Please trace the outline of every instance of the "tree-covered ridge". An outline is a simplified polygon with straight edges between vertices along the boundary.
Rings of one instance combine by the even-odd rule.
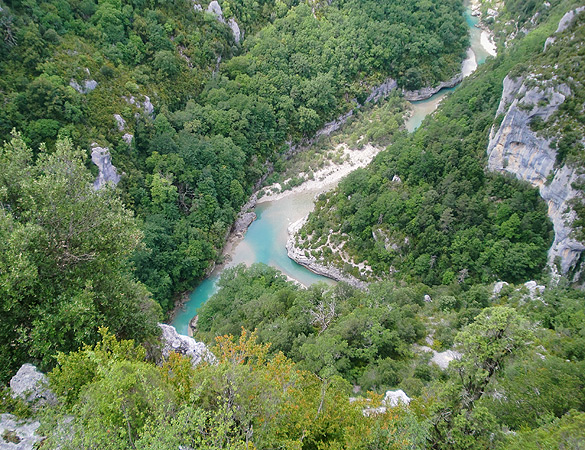
[[[43,141],[51,151],[58,136],[69,136],[73,143],[86,148],[94,141],[110,148],[114,165],[124,174],[120,185],[123,199],[137,214],[143,225],[146,248],[134,256],[138,275],[166,311],[172,307],[173,295],[188,289],[204,276],[209,265],[216,259],[237,212],[267,168],[266,164],[288,149],[287,141],[312,135],[320,126],[364,100],[374,85],[392,75],[404,86],[417,87],[451,77],[458,69],[468,40],[460,2],[337,1],[333,2],[221,1],[226,21],[233,16],[240,24],[247,38],[238,46],[229,27],[203,8],[200,12],[191,1],[108,1],[54,2],[12,2],[0,11],[3,38],[0,47],[0,136],[6,138],[15,126],[33,149]]]
[[[377,157],[370,168],[356,171],[340,184],[336,191],[320,198],[314,211],[297,237],[297,245],[305,248],[310,255],[360,276],[356,269],[347,265],[341,257],[353,259],[355,264],[363,262],[371,269],[369,276],[384,277],[389,274],[398,279],[420,281],[430,284],[471,283],[497,278],[512,281],[526,280],[539,274],[546,262],[546,252],[552,240],[551,227],[546,215],[546,207],[535,190],[513,179],[485,172],[488,136],[501,94],[502,80],[515,65],[541,53],[547,34],[546,30],[531,33],[518,45],[485,66],[451,95],[439,111],[411,136],[402,136]],[[332,247],[343,253],[331,252]]]
[[[2,364],[0,378],[5,380],[25,362],[31,360],[39,362],[42,368],[53,367],[56,351],[74,351],[84,343],[93,342],[98,338],[96,326],[107,325],[119,336],[145,341],[159,334],[156,324],[160,317],[160,307],[151,297],[144,285],[135,281],[128,260],[141,243],[142,236],[135,219],[111,188],[96,192],[92,185],[93,178],[84,165],[84,151],[74,150],[69,140],[58,141],[54,152],[41,151],[36,159],[20,136],[16,135],[0,149],[0,283],[0,310],[2,318],[0,326]]]
[[[415,291],[407,289],[396,291],[384,296],[380,287],[369,295],[344,285],[330,291],[325,285],[302,289],[289,282],[275,269],[260,264],[247,268],[242,265],[225,271],[219,283],[220,291],[200,308],[196,338],[208,341],[214,336],[226,334],[239,334],[242,328],[252,330],[257,329],[259,340],[271,344],[271,351],[281,351],[303,368],[323,376],[335,374],[340,375],[355,385],[363,386],[364,390],[376,389],[380,392],[398,382],[398,373],[410,353],[409,345],[424,337],[424,327],[416,314],[420,309],[422,297],[414,303]]]
[[[282,352],[299,366],[325,377],[339,374],[362,392],[370,389],[381,393],[388,389],[402,389],[414,399],[411,408],[420,424],[432,423],[429,442],[416,448],[465,449],[485,448],[490,449],[516,448],[517,442],[533,441],[533,436],[566,426],[571,429],[574,420],[581,420],[585,409],[584,382],[583,292],[562,288],[546,288],[544,292],[523,286],[505,286],[499,291],[485,285],[467,286],[456,284],[431,288],[422,284],[402,285],[387,281],[372,284],[368,293],[341,283],[334,287],[318,286],[303,288],[288,281],[277,271],[262,264],[247,268],[240,266],[227,270],[220,282],[220,290],[200,309],[197,337],[210,342],[216,334],[229,333],[240,334],[242,329],[256,329],[259,342],[271,343],[270,352]],[[449,350],[459,351],[461,356],[442,371],[430,360],[434,353]],[[506,434],[506,430],[514,430],[518,435]]]

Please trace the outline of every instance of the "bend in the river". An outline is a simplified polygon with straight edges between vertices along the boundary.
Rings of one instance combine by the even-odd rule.
[[[288,258],[285,246],[288,236],[288,226],[305,216],[313,209],[315,196],[334,187],[338,183],[322,185],[315,190],[296,193],[275,201],[259,204],[256,208],[257,219],[252,223],[243,239],[233,247],[230,262],[224,267],[230,267],[242,263],[249,265],[257,262],[261,262],[277,268],[289,277],[307,286],[317,282],[334,283],[334,281],[322,276],[317,275]],[[215,271],[190,294],[189,299],[175,317],[172,323],[179,333],[187,335],[189,331],[189,324],[200,306],[215,293],[222,268]],[[466,20],[470,29],[470,50],[463,66],[464,76],[468,75],[491,54],[484,46],[487,37],[476,26],[478,19],[471,14],[469,5],[466,10]],[[418,128],[426,115],[434,111],[440,102],[452,88],[442,90],[428,99],[412,103],[413,113],[404,126],[411,132]]]

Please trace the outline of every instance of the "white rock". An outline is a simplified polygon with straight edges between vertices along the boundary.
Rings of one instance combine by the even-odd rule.
[[[180,335],[173,326],[162,324],[158,324],[162,331],[161,341],[163,345],[162,350],[162,355],[166,361],[172,352],[175,352],[190,357],[194,366],[202,361],[206,361],[211,363],[215,362],[215,356],[209,351],[204,343],[195,341],[194,339],[188,336]]]
[[[545,42],[543,52],[546,52],[547,48],[551,45],[556,41],[556,38],[551,36],[552,37],[548,37]]]
[[[96,88],[98,84],[97,81],[93,80],[85,80],[82,87],[76,80],[72,79],[71,78],[69,85],[74,89],[80,93],[82,94],[86,94],[92,91]]]
[[[544,292],[546,288],[546,287],[542,285],[538,285],[536,281],[530,281],[524,283],[524,285],[527,289],[532,300],[533,299],[540,297]]]
[[[144,95],[144,101],[142,102],[138,101],[134,96],[127,97],[123,97],[128,103],[134,105],[139,108],[143,110],[145,114],[152,118],[154,117],[154,107],[150,100],[149,96]]]
[[[375,102],[388,96],[391,92],[397,88],[397,81],[391,78],[387,78],[380,86],[373,88],[370,94],[366,99],[365,103],[371,102]]]
[[[213,1],[209,3],[209,5],[207,9],[207,12],[214,14],[216,16],[217,20],[221,22],[221,23],[225,23],[225,21],[221,7],[217,1],[213,0]]]
[[[114,167],[111,161],[111,156],[108,148],[98,146],[98,144],[94,142],[92,146],[91,158],[93,163],[98,167],[99,171],[98,176],[94,182],[93,186],[97,191],[109,183],[111,183],[115,186],[119,183],[120,177],[115,166]]]
[[[583,11],[585,11],[585,6],[581,6],[573,10],[569,11],[562,17],[556,30],[554,34],[560,33],[566,30],[571,24],[576,16]]]
[[[117,114],[114,114],[114,117],[117,122],[119,131],[124,131],[126,126],[126,122],[121,115]]]
[[[424,296],[424,302],[430,303],[431,301],[432,303],[432,297],[431,299],[430,295],[426,294]]]
[[[122,138],[127,145],[131,145],[133,139],[133,135],[129,133],[125,133],[122,137]]]
[[[424,87],[420,89],[411,91],[402,89],[404,90],[402,92],[405,99],[409,101],[418,101],[427,99],[431,97],[442,89],[445,88],[450,88],[455,86],[461,82],[463,78],[463,74],[459,73],[449,80],[440,83],[436,86],[432,87]]]
[[[5,450],[32,450],[38,446],[34,445],[38,443],[44,438],[35,433],[40,426],[40,422],[36,421],[25,421],[19,420],[16,416],[9,414],[0,414],[0,449]],[[12,435],[19,442],[8,442],[3,438],[7,435]]]
[[[504,89],[497,114],[506,114],[499,128],[491,130],[488,148],[488,166],[490,170],[514,174],[517,178],[528,182],[539,189],[541,197],[548,203],[548,215],[552,222],[555,234],[554,241],[548,253],[549,266],[555,265],[555,259],[560,258],[561,274],[566,274],[576,266],[585,247],[582,243],[573,239],[571,225],[576,215],[570,207],[571,200],[581,194],[571,186],[580,180],[581,175],[572,168],[565,166],[555,169],[556,151],[550,148],[550,140],[537,135],[530,129],[530,123],[536,116],[546,121],[572,93],[566,84],[561,84],[551,87],[527,87],[523,79],[514,80],[506,76],[503,85]]]
[[[396,407],[401,403],[405,405],[409,404],[411,400],[405,393],[402,389],[394,391],[386,391],[385,397],[383,401],[386,406],[391,407]]]
[[[10,381],[10,386],[13,398],[20,398],[26,401],[39,405],[46,404],[55,404],[57,400],[55,395],[48,387],[48,379],[43,373],[39,372],[35,366],[27,363],[22,366]]]
[[[149,97],[145,95],[144,97],[145,99],[142,106],[146,114],[152,117],[153,116],[154,108],[153,104],[151,102]]]
[[[236,43],[240,43],[241,33],[239,26],[234,18],[230,18],[228,22],[228,25],[232,31],[233,36]]]
[[[431,359],[431,363],[435,363],[443,370],[447,369],[450,362],[456,359],[460,359],[461,355],[460,353],[452,350],[447,350],[443,352],[435,352]]]
[[[499,295],[499,294],[504,287],[508,285],[508,283],[504,281],[499,281],[494,284],[493,291],[492,293],[494,296]]]

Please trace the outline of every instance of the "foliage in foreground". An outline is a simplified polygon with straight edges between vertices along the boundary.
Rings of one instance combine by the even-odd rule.
[[[220,282],[220,290],[200,309],[197,339],[209,340],[218,333],[240,333],[240,327],[257,330],[259,341],[271,344],[270,352],[282,352],[299,366],[320,375],[339,374],[358,388],[384,393],[388,389],[402,389],[415,400],[411,407],[433,423],[430,442],[435,448],[450,449],[499,448],[511,439],[504,430],[546,430],[571,410],[585,411],[585,370],[584,335],[585,293],[561,287],[547,288],[543,294],[532,294],[523,286],[506,286],[496,295],[490,286],[477,285],[470,288],[457,284],[432,288],[422,285],[401,286],[388,281],[369,285],[368,293],[340,283],[333,288],[321,285],[303,288],[289,282],[275,269],[259,264],[248,268],[241,266],[226,270]],[[457,350],[464,356],[444,371],[430,361],[432,355],[412,343],[431,347],[434,351]]]
[[[64,431],[70,436],[61,449],[91,448],[116,449],[166,449],[183,447],[217,449],[283,448],[292,449],[342,448],[349,449],[377,448],[382,449],[406,449],[424,442],[427,432],[424,422],[417,422],[411,413],[401,410],[365,415],[362,409],[378,406],[380,398],[375,396],[368,402],[349,402],[349,385],[339,377],[322,378],[302,370],[281,354],[269,356],[268,345],[257,344],[255,334],[243,333],[238,340],[226,336],[217,338],[217,344],[213,350],[218,360],[193,367],[190,359],[174,354],[160,367],[143,361],[144,352],[129,341],[118,341],[102,329],[102,341],[94,347],[88,346],[77,352],[59,356],[59,366],[50,374],[51,381],[64,403],[61,412],[53,411],[53,419],[58,422],[60,415],[72,413],[75,417],[72,423],[55,427],[47,443],[51,449],[58,444]],[[411,423],[407,429],[400,423]]]
[[[53,358],[57,351],[73,351],[83,344],[97,342],[97,326],[107,325],[120,337],[134,338],[141,342],[157,334],[160,309],[143,285],[134,280],[127,260],[140,245],[141,234],[131,212],[127,210],[111,188],[95,191],[91,183],[93,178],[84,165],[85,153],[74,149],[69,139],[58,141],[54,153],[48,153],[43,148],[36,159],[19,135],[14,135],[11,141],[0,147],[0,325],[0,354],[3,364],[0,370],[0,379],[5,380],[24,363],[32,358],[44,369],[54,366]]]

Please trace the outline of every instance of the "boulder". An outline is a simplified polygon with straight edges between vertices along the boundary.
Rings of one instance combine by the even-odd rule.
[[[40,422],[36,421],[25,421],[19,420],[16,416],[9,414],[0,414],[0,449],[5,450],[32,450],[36,448],[38,443],[44,438],[35,433],[40,426]]]
[[[402,404],[407,405],[410,403],[411,399],[406,395],[404,391],[400,389],[395,391],[387,391],[384,398],[383,402],[389,407],[395,407],[402,403]]]
[[[93,142],[92,147],[91,158],[93,163],[98,167],[99,173],[93,185],[96,190],[101,189],[109,183],[113,184],[115,187],[119,182],[121,177],[117,172],[116,168],[111,162],[111,157],[108,147],[99,147],[97,143]]]
[[[56,404],[57,400],[56,396],[48,387],[48,379],[43,373],[39,372],[35,366],[27,363],[22,366],[10,381],[10,386],[13,398],[19,398],[36,406],[40,406],[44,404]]]
[[[194,366],[203,361],[212,363],[215,362],[215,358],[204,343],[195,341],[194,339],[188,336],[180,335],[173,326],[162,324],[158,324],[162,331],[161,341],[162,345],[162,355],[165,360],[167,360],[172,352],[178,353],[190,357]]]

